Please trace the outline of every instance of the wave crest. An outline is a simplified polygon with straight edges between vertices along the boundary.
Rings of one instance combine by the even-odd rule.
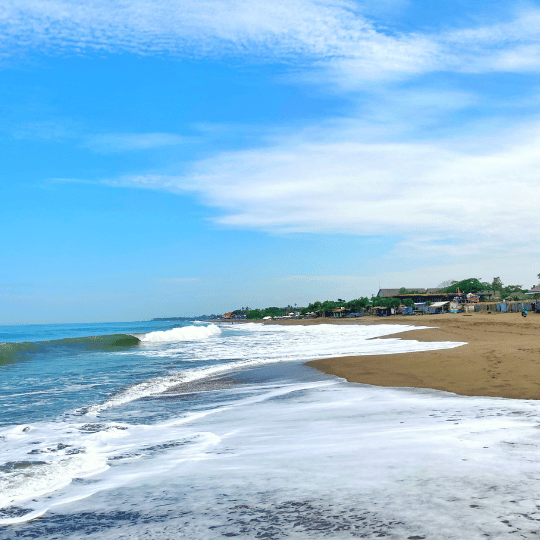
[[[2,365],[25,359],[29,354],[44,352],[55,349],[59,347],[67,347],[84,351],[89,350],[116,350],[124,348],[137,347],[140,341],[137,337],[129,334],[111,334],[105,335],[65,338],[45,341],[27,342],[0,342],[0,365]]]
[[[202,327],[191,326],[171,329],[166,331],[157,331],[146,334],[141,340],[142,342],[151,343],[171,343],[205,339],[221,333],[221,329],[214,324],[210,324],[210,325]]]

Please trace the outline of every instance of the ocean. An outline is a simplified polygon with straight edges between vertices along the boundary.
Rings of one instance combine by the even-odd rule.
[[[421,351],[454,347],[460,344],[378,339],[413,328],[389,324],[289,326],[253,324],[211,324],[156,321],[98,324],[0,326],[0,539],[178,539],[282,539],[335,538],[442,539],[529,538],[540,538],[540,421],[537,401],[462,396],[425,389],[383,388],[347,382],[303,365],[308,360],[325,357]]]

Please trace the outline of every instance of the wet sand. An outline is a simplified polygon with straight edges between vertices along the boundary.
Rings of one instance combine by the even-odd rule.
[[[334,321],[327,319],[318,319],[307,321],[286,321],[285,324],[398,324],[434,327],[429,329],[408,331],[387,337],[423,341],[457,341],[468,343],[457,348],[436,351],[373,356],[358,356],[326,359],[308,362],[307,365],[329,374],[345,378],[349,381],[381,386],[429,388],[473,396],[487,396],[524,399],[540,399],[540,314],[530,313],[525,319],[518,313],[479,313],[470,315],[456,314],[407,317],[370,318]]]

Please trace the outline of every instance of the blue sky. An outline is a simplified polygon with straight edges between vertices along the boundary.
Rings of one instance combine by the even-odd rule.
[[[0,323],[111,321],[222,312],[245,306],[304,304],[316,300],[370,296],[382,287],[435,286],[444,280],[474,277],[532,286],[540,269],[538,233],[540,222],[540,2],[320,1],[307,0],[159,1],[4,0],[0,6],[0,154],[1,158]]]

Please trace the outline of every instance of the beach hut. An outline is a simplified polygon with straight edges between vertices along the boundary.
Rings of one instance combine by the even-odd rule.
[[[439,314],[444,312],[445,308],[445,306],[450,303],[447,301],[439,301],[441,302],[436,302],[432,303],[429,307],[428,312],[434,314]]]

